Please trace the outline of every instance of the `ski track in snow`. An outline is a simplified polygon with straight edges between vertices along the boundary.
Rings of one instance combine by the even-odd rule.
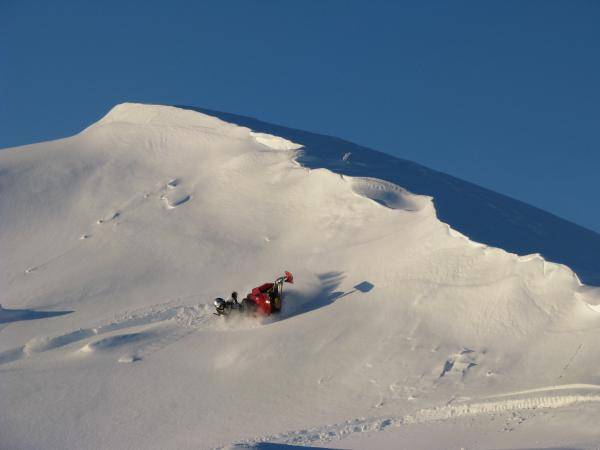
[[[394,416],[370,418],[359,418],[342,423],[311,428],[256,438],[238,442],[234,446],[254,446],[261,443],[272,443],[290,445],[308,445],[320,442],[326,442],[343,439],[351,434],[382,431],[386,429],[471,416],[490,414],[503,414],[526,410],[555,409],[586,403],[593,403],[600,402],[600,395],[571,394],[570,395],[529,397],[495,401],[453,404],[419,410],[415,413],[402,416]],[[496,397],[515,395],[523,393],[547,391],[551,390],[588,389],[599,390],[600,386],[581,384],[575,384],[528,390],[516,393],[502,394]],[[220,448],[224,449],[229,447],[225,446]]]

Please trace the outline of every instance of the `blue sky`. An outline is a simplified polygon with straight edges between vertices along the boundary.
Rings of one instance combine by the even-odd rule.
[[[247,115],[292,127],[335,135],[432,167],[532,204],[600,232],[599,183],[600,159],[600,2],[592,1],[468,1],[226,1],[54,1],[0,0],[0,148],[70,136],[101,117],[112,105],[125,101],[193,105]]]

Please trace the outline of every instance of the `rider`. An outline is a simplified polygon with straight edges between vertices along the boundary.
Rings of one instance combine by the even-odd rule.
[[[218,298],[214,300],[214,305],[217,311],[217,315],[225,315],[230,314],[231,310],[240,308],[240,304],[238,301],[238,294],[234,291],[229,299],[225,300],[222,298]]]
[[[240,302],[238,302],[238,296],[236,291],[231,294],[231,299],[225,300],[221,298],[215,299],[214,304],[217,311],[216,315],[227,315],[234,309],[249,313],[257,313],[261,315],[269,315],[273,312],[277,312],[281,311],[283,286],[284,282],[293,283],[293,277],[291,273],[286,271],[283,276],[278,278],[273,283],[265,283],[255,288]]]

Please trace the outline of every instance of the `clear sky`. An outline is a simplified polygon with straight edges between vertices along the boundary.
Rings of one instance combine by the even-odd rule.
[[[226,1],[0,0],[0,148],[72,135],[104,115],[112,105],[126,101],[193,105],[241,114],[297,128],[334,135],[429,166],[533,204],[596,231],[600,231],[600,25],[600,1],[327,1]]]

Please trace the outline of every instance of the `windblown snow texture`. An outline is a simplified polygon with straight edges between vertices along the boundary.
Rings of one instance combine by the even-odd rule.
[[[548,260],[564,264],[572,268],[584,283],[600,287],[600,234],[519,201],[468,182],[428,168],[421,165],[364,147],[342,139],[271,124],[243,116],[199,108],[180,106],[212,115],[233,123],[266,133],[280,136],[303,145],[303,151],[298,159],[304,166],[314,168],[326,168],[335,172],[358,177],[375,177],[403,187],[412,192],[433,197],[438,218],[475,241],[521,255],[538,253]]]
[[[303,445],[349,448],[457,448],[595,447],[600,438],[600,345],[600,288],[583,285],[569,266],[548,261],[538,254],[513,254],[507,250],[539,252],[575,266],[586,280],[597,280],[596,235],[533,208],[425,168],[339,140],[221,114],[157,105],[123,104],[74,137],[0,151],[0,449],[142,449],[283,448]],[[282,275],[284,269],[294,273],[294,285],[286,285],[282,314],[266,318],[231,317],[227,320],[213,315],[212,300],[236,290],[243,296],[254,287]],[[485,244],[506,244],[504,249]]]

